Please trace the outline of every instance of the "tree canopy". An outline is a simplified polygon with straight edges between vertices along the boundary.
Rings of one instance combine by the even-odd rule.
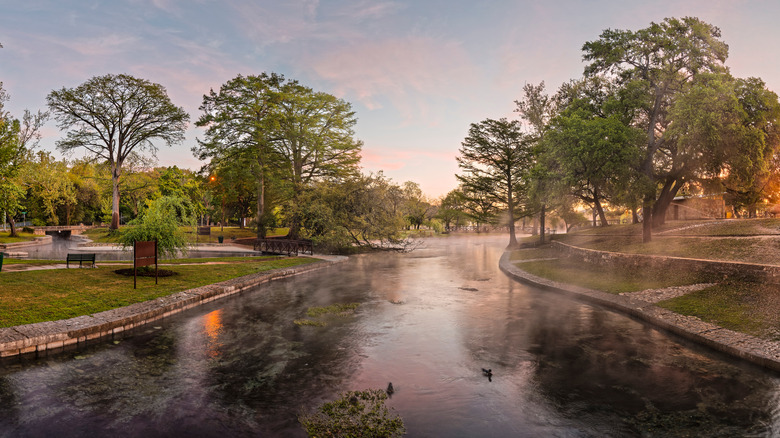
[[[57,147],[65,153],[81,147],[96,158],[104,161],[110,165],[113,184],[111,229],[119,229],[119,184],[124,162],[132,153],[150,152],[153,156],[157,149],[153,141],[161,141],[170,146],[183,141],[189,117],[183,108],[177,107],[171,102],[164,86],[124,74],[116,75],[95,76],[75,88],[64,88],[53,91],[47,96],[47,102],[61,129],[68,130],[65,138],[57,142]]]
[[[514,223],[518,206],[518,198],[532,161],[530,146],[521,130],[520,122],[516,121],[486,119],[479,123],[472,124],[460,150],[460,156],[457,160],[464,173],[456,177],[469,191],[485,194],[498,204],[502,205],[508,216],[507,220],[510,233],[509,247],[517,245]]]

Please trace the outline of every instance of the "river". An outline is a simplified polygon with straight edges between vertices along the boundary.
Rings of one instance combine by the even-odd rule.
[[[452,237],[426,240],[423,247],[407,254],[388,253],[358,256],[331,268],[263,285],[256,290],[190,310],[118,337],[46,358],[5,360],[0,369],[0,437],[104,436],[161,437],[305,436],[296,417],[345,391],[394,386],[395,392],[387,402],[404,420],[409,437],[498,437],[777,436],[779,375],[688,343],[624,315],[512,281],[498,270],[498,260],[508,239],[504,236]],[[308,317],[307,308],[341,303],[361,303],[354,314]],[[297,325],[295,319],[323,321],[324,326]],[[481,367],[494,370],[491,380],[482,374]]]

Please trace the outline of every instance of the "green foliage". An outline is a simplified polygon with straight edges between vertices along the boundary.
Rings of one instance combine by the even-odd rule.
[[[48,105],[54,113],[60,129],[68,129],[65,139],[58,141],[57,145],[60,150],[67,152],[83,147],[96,158],[110,165],[112,182],[112,210],[111,229],[119,229],[119,186],[124,162],[134,155],[146,150],[152,152],[156,151],[153,141],[162,141],[169,145],[183,142],[189,116],[183,108],[177,107],[171,102],[164,86],[123,74],[109,75],[92,78],[75,88],[52,91],[47,97]]]
[[[352,391],[341,394],[339,399],[322,404],[316,413],[300,416],[299,421],[310,437],[378,438],[400,437],[405,433],[405,427],[401,418],[389,410],[385,405],[385,401],[388,397],[385,391],[380,389],[370,389],[362,391]]]
[[[164,196],[152,202],[139,220],[136,220],[134,226],[121,234],[119,241],[125,248],[132,247],[135,241],[157,241],[158,249],[161,258],[175,258],[178,252],[186,253],[190,244],[181,226],[195,227],[195,220],[192,207],[186,199]]]
[[[227,203],[241,195],[240,190],[233,193],[224,184],[239,177],[248,183],[241,186],[251,187],[256,204],[254,214],[259,237],[264,235],[266,227],[270,224],[268,214],[274,207],[282,206],[291,237],[297,237],[301,224],[301,198],[311,185],[325,179],[348,177],[357,174],[361,142],[353,138],[356,119],[350,104],[327,93],[317,92],[294,81],[286,81],[282,75],[261,73],[261,75],[239,76],[222,85],[218,93],[213,91],[203,99],[201,109],[204,113],[195,124],[207,128],[205,141],[200,140],[194,151],[200,159],[211,158],[210,168],[217,174],[214,182],[218,191],[223,215]],[[232,163],[242,162],[244,171],[237,171]],[[223,180],[219,180],[221,173],[228,173]]]
[[[497,120],[487,119],[479,123],[471,124],[468,135],[463,141],[458,162],[464,173],[456,176],[464,188],[464,194],[472,193],[480,195],[480,200],[493,202],[493,208],[507,213],[510,232],[510,245],[517,245],[514,227],[517,210],[524,206],[523,195],[528,192],[523,188],[528,182],[534,162],[530,139],[523,134],[519,121]]]
[[[412,243],[399,235],[404,223],[402,208],[403,198],[401,190],[380,174],[375,176],[362,175],[338,181],[326,181],[315,184],[301,194],[300,201],[295,206],[297,215],[302,223],[301,233],[304,237],[312,239],[319,250],[338,252],[343,252],[355,247],[405,249]]]

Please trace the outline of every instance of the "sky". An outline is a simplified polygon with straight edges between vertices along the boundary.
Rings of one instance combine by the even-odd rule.
[[[46,96],[53,90],[75,87],[95,76],[124,73],[164,85],[173,103],[187,110],[193,123],[199,116],[203,95],[237,76],[274,72],[350,102],[357,115],[356,138],[363,141],[361,166],[365,173],[381,171],[395,182],[415,181],[433,199],[457,187],[458,151],[471,123],[490,118],[517,118],[515,101],[522,98],[523,85],[545,82],[547,91],[553,94],[562,83],[583,76],[582,44],[598,39],[604,29],[638,30],[667,17],[694,16],[719,27],[730,50],[727,65],[736,77],[761,77],[772,91],[780,92],[780,1],[660,0],[654,2],[626,0],[486,0],[482,1],[438,0],[102,0],[0,0],[0,81],[11,98],[5,109],[20,118],[24,110],[46,110]],[[203,164],[190,151],[204,131],[191,124],[183,143],[169,147],[159,144],[158,164],[198,170]],[[44,128],[40,148],[56,153],[56,142],[65,135],[52,120]],[[68,158],[81,158],[78,152]]]

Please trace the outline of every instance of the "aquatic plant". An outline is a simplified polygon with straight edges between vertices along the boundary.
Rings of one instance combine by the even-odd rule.
[[[363,391],[350,391],[341,394],[339,399],[325,403],[319,407],[315,413],[299,416],[299,421],[310,437],[342,437],[381,438],[398,437],[404,435],[405,427],[402,419],[384,404],[388,396],[384,389],[368,389]]]

